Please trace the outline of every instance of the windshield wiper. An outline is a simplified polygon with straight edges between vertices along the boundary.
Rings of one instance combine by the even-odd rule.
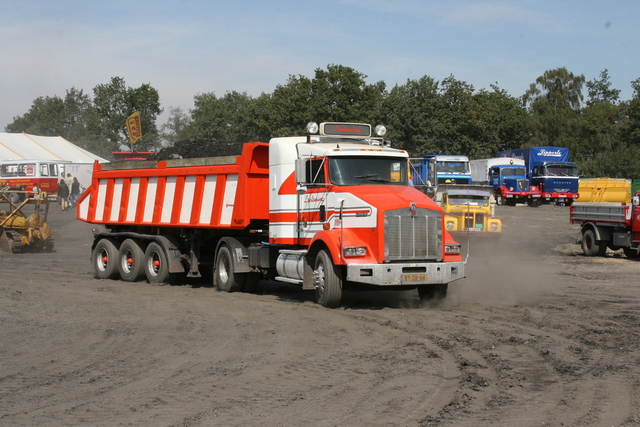
[[[379,178],[379,174],[367,174],[363,175],[355,176],[354,178],[358,179],[362,179],[361,180],[359,184],[361,184],[365,179],[377,182],[391,182],[388,180],[386,180],[382,178]]]

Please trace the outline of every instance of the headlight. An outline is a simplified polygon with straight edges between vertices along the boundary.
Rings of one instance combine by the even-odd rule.
[[[385,126],[383,125],[377,125],[374,130],[377,136],[381,137],[385,135],[387,130]]]
[[[458,254],[460,253],[461,245],[457,244],[449,244],[445,245],[445,253],[448,254]]]
[[[315,122],[309,122],[306,127],[307,131],[311,134],[315,134],[318,132],[319,128],[317,123]]]
[[[497,231],[498,229],[498,224],[496,223],[492,223],[491,226],[491,230],[493,231]]]
[[[452,221],[447,221],[447,222],[446,226],[448,230],[453,230],[455,225],[456,224]]]
[[[365,247],[345,247],[344,250],[344,255],[345,257],[366,256],[367,252]]]

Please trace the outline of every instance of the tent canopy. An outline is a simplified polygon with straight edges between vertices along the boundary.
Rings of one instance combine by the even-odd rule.
[[[24,133],[0,133],[0,160],[9,160],[38,159],[77,163],[92,163],[97,160],[100,163],[105,163],[109,161],[91,153],[73,144],[62,137],[37,136]]]

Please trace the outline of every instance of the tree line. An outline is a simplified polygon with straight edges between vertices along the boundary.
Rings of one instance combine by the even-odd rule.
[[[632,100],[620,100],[620,89],[612,88],[607,68],[595,79],[586,81],[584,75],[576,75],[563,68],[549,70],[535,80],[521,97],[515,97],[496,85],[477,90],[472,85],[450,76],[439,82],[427,76],[388,88],[384,82],[366,83],[367,76],[349,67],[329,64],[326,69],[317,68],[313,77],[290,75],[286,83],[277,85],[273,92],[254,97],[232,90],[219,97],[214,92],[194,95],[194,108],[188,112],[170,106],[167,122],[158,127],[157,120],[162,111],[158,91],[148,83],[136,88],[128,87],[122,77],[113,77],[109,83],[95,86],[92,97],[75,88],[68,89],[65,97],[38,97],[26,114],[17,117],[5,128],[5,132],[22,132],[46,136],[62,136],[75,144],[107,159],[113,159],[112,152],[129,146],[124,120],[135,111],[141,112],[143,138],[135,143],[134,151],[155,150],[178,141],[204,139],[235,142],[266,141],[273,137],[303,134],[309,121],[353,121],[385,125],[394,147],[407,150],[413,158],[428,154],[464,154],[472,159],[494,157],[497,151],[534,146],[549,145],[569,148],[571,160],[578,163],[582,176],[640,179],[640,78],[630,83],[633,90]]]

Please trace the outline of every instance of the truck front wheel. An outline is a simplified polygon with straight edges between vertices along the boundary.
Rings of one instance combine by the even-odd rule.
[[[606,244],[601,244],[596,240],[596,236],[593,230],[589,229],[583,232],[582,239],[582,247],[584,255],[589,256],[604,256],[606,252],[607,248]]]
[[[226,245],[222,245],[218,251],[216,259],[214,275],[214,284],[220,291],[229,292],[234,292],[241,291],[242,289],[245,277],[244,274],[237,274],[234,272],[233,259],[229,247]]]
[[[96,277],[102,279],[116,279],[118,275],[118,256],[119,252],[116,240],[108,238],[101,238],[96,244],[92,254],[92,264],[93,264]]]
[[[502,195],[502,194],[497,193],[495,197],[496,199],[496,204],[500,206],[504,206],[506,203],[505,199]]]
[[[329,253],[325,250],[321,250],[316,257],[313,275],[315,292],[315,299],[318,304],[328,308],[335,308],[340,306],[342,294],[342,278],[333,262]]]

